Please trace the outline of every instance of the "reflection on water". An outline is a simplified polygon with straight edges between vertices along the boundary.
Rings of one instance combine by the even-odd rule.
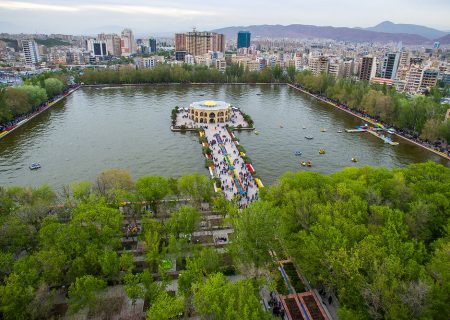
[[[174,176],[195,172],[206,173],[200,147],[195,136],[191,134],[171,133],[170,128],[170,111],[175,106],[187,106],[192,101],[208,99],[223,100],[241,108],[253,118],[260,135],[245,131],[237,134],[265,184],[273,183],[284,171],[312,170],[324,173],[330,173],[348,166],[361,166],[365,165],[393,167],[429,160],[449,165],[447,161],[414,145],[401,140],[399,146],[393,147],[368,134],[337,133],[337,131],[360,124],[358,120],[344,113],[286,86],[217,85],[213,86],[165,86],[103,89],[87,88],[80,90],[0,141],[0,185],[39,185],[45,183],[58,187],[76,180],[93,180],[98,173],[107,168],[116,167],[129,169],[135,177],[150,174]],[[33,162],[41,162],[42,170],[30,171],[27,167]],[[299,161],[313,161],[313,168],[300,168]],[[325,156],[318,153],[320,148],[327,150]],[[302,157],[295,156],[294,151],[302,151]],[[357,164],[350,161],[351,157],[359,158]],[[313,140],[304,139],[306,135],[314,136]],[[327,132],[321,132],[320,128],[326,128]]]

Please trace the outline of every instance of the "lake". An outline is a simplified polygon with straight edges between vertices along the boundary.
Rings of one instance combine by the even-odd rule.
[[[287,86],[281,85],[217,85],[189,86],[173,85],[166,86],[94,88],[82,88],[0,141],[0,185],[27,185],[36,186],[45,183],[58,188],[73,181],[94,180],[97,174],[106,169],[114,167],[128,169],[135,178],[146,175],[178,176],[195,172],[207,174],[197,137],[191,133],[175,133],[170,131],[170,113],[174,106],[187,107],[190,102],[207,99],[224,100],[241,109],[252,117],[259,134],[252,132],[236,133],[245,148],[263,182],[268,186],[286,171],[310,170],[328,174],[348,166],[385,166],[390,168],[430,160],[449,166],[449,161],[401,139],[399,146],[390,146],[373,136],[365,133],[337,133],[346,128],[352,128],[362,122],[349,115]],[[40,170],[32,171],[27,167],[34,162],[38,162],[43,166]],[[298,162],[308,160],[313,162],[313,168],[301,167]],[[319,149],[326,149],[326,155],[319,155]],[[302,151],[302,156],[295,156],[294,151]],[[357,157],[358,163],[351,162],[351,157]],[[314,136],[313,140],[304,139],[308,135]],[[326,128],[326,132],[321,132],[321,128]]]

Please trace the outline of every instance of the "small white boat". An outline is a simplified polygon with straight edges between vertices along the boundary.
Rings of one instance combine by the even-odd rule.
[[[314,138],[311,136],[305,136],[306,139],[311,140]]]
[[[259,131],[256,130],[254,131],[255,135],[259,135],[260,134]]]
[[[29,167],[30,170],[36,170],[41,168],[41,165],[38,163],[32,163]]]
[[[338,130],[337,133],[342,133],[343,131],[342,130]]]
[[[306,129],[305,125],[304,127],[303,125],[303,129]]]
[[[326,132],[327,131],[324,127],[323,129],[322,127],[321,132]]]

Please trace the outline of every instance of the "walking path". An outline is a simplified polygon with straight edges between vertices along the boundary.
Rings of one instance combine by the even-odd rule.
[[[259,190],[257,184],[240,155],[235,142],[234,142],[223,124],[204,126],[205,137],[212,152],[212,159],[214,163],[214,175],[220,179],[222,191],[227,199],[232,200],[237,194],[241,199],[236,203],[241,207],[246,207],[252,201],[257,200]]]
[[[323,102],[333,106],[354,116],[368,123],[375,125],[380,125],[376,121],[363,115],[359,114],[331,101],[320,96],[309,92],[300,87],[290,84],[287,85],[291,87],[313,97]],[[415,144],[448,160],[450,160],[450,155],[430,147],[423,144],[419,142],[409,138],[397,132],[396,131],[395,135],[410,142]]]

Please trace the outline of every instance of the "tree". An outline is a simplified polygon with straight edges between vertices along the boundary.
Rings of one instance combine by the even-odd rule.
[[[86,275],[76,279],[75,283],[69,287],[69,298],[68,302],[69,306],[69,313],[73,314],[85,307],[89,307],[94,306],[98,298],[98,294],[105,288],[106,284],[103,280],[95,277],[91,275]]]
[[[49,78],[44,80],[44,84],[47,95],[49,98],[53,98],[53,97],[62,93],[64,89],[64,84],[59,80],[55,78]]]
[[[234,256],[242,263],[254,266],[258,272],[259,268],[267,266],[272,260],[270,254],[270,250],[276,248],[276,233],[278,221],[278,210],[267,203],[261,202],[255,202],[241,212],[241,214],[233,218],[232,222],[234,229],[234,237],[231,246],[231,250]]]
[[[113,281],[113,282],[118,280],[118,278],[120,270],[120,263],[119,258],[116,252],[114,251],[109,250],[105,250],[101,256],[100,255],[99,260],[103,275],[105,276],[107,280]]]
[[[136,189],[139,196],[144,200],[150,202],[152,206],[154,211],[156,212],[157,206],[157,202],[163,199],[169,192],[169,185],[167,179],[163,177],[157,176],[145,176],[138,179],[136,183]]]
[[[187,206],[181,206],[178,210],[172,213],[171,217],[167,220],[166,224],[168,232],[175,236],[177,239],[181,237],[186,237],[191,235],[195,229],[196,226],[199,222],[201,218],[200,214],[197,209]]]
[[[113,168],[114,169],[109,169],[102,172],[97,176],[96,182],[96,186],[101,194],[105,195],[109,191],[116,189],[130,191],[133,189],[134,185],[133,181],[129,172],[129,171],[123,169]]]
[[[7,106],[7,110],[14,116],[21,115],[30,112],[32,107],[29,102],[27,93],[24,91],[17,88],[12,87],[8,87],[6,90],[5,105]]]
[[[220,272],[209,276],[204,283],[198,283],[194,288],[193,304],[196,310],[202,317],[219,320],[258,319],[271,319],[271,314],[265,311],[261,307],[258,291],[258,287],[255,287],[252,280],[242,280],[235,283],[228,282]]]
[[[211,181],[205,176],[196,173],[196,174],[181,177],[178,181],[179,181],[179,189],[181,193],[192,198],[198,206],[202,201],[211,201],[213,191]]]
[[[145,295],[145,289],[141,283],[141,274],[133,274],[129,273],[125,275],[124,279],[125,287],[125,291],[127,295],[132,301],[132,305],[135,306],[137,300],[139,299],[143,299]]]
[[[425,123],[421,134],[421,138],[431,141],[435,141],[439,138],[441,137],[442,129],[442,121],[441,121],[437,119],[428,119]]]
[[[181,317],[183,313],[184,309],[184,302],[182,297],[178,296],[172,297],[165,290],[160,292],[153,304],[150,307],[147,312],[147,320],[166,320],[177,319]]]
[[[134,263],[133,255],[131,253],[125,252],[121,254],[119,262],[121,270],[126,273],[131,273],[133,270],[135,266]]]

